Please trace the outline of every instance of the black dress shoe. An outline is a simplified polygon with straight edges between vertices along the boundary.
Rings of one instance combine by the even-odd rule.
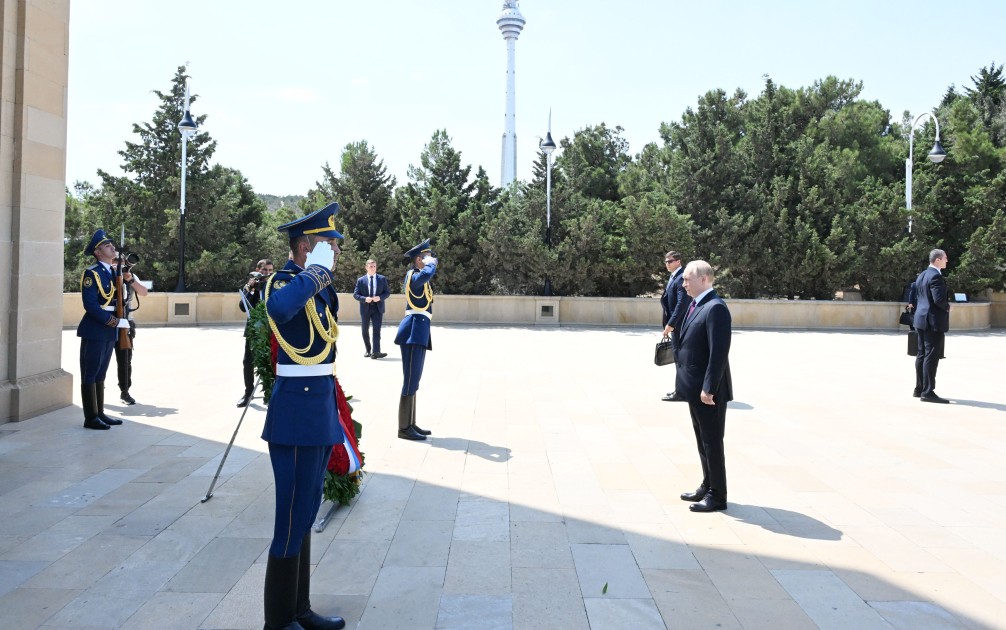
[[[253,393],[249,392],[243,395],[238,401],[236,407],[240,408],[248,406],[252,398]]]
[[[922,397],[921,396],[921,390],[919,389],[914,389],[913,392],[913,397],[918,398]]]
[[[120,400],[128,405],[132,405],[136,403],[135,399],[132,398],[127,390],[120,393]]]
[[[340,617],[324,617],[310,610],[297,616],[296,621],[300,626],[306,630],[340,630],[345,627],[345,621]]]
[[[400,429],[398,432],[398,437],[402,439],[418,441],[419,440],[426,440],[426,436],[414,430],[414,427],[410,426],[405,429]]]
[[[382,352],[376,352],[371,354],[371,358],[374,359],[379,359],[383,358],[387,356],[387,354]]]
[[[707,488],[701,486],[693,492],[687,492],[680,495],[680,500],[691,502],[697,502],[702,501],[708,492]]]
[[[364,354],[365,358],[369,358],[373,355],[369,351]]]
[[[691,512],[710,512],[726,510],[727,508],[727,504],[726,500],[717,499],[711,494],[707,493],[705,497],[700,501],[688,507]]]
[[[664,401],[673,402],[686,401],[685,397],[681,395],[676,392],[672,392],[661,398]]]
[[[87,429],[100,430],[107,430],[111,427],[100,419],[96,417],[95,418],[85,419],[83,427]]]
[[[432,434],[432,432],[421,428],[416,425],[411,425],[411,428],[416,432],[424,436],[428,436]]]
[[[920,400],[923,402],[945,404],[949,404],[949,400],[942,398],[935,394],[920,396]]]

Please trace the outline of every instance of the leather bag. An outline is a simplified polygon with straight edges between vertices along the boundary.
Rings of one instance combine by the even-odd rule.
[[[664,336],[661,341],[657,343],[655,348],[654,363],[658,366],[662,366],[672,364],[675,362],[672,342],[668,336]]]
[[[899,324],[909,326],[913,326],[914,317],[911,311],[906,308],[899,316]]]

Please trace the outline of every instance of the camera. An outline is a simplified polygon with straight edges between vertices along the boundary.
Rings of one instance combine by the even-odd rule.
[[[130,252],[120,255],[124,268],[128,270],[140,262],[140,258],[137,254]]]

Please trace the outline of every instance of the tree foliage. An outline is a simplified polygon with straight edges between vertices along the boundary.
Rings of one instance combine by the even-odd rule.
[[[551,212],[547,214],[546,183],[549,160],[539,151],[529,180],[502,190],[491,183],[485,169],[466,163],[445,129],[435,130],[401,185],[391,175],[374,147],[363,139],[347,144],[303,197],[257,196],[240,172],[211,162],[216,143],[203,131],[189,143],[186,257],[190,288],[200,290],[230,290],[259,257],[285,258],[286,244],[274,227],[337,200],[342,207],[338,225],[345,235],[335,286],[349,292],[368,257],[399,287],[403,251],[429,237],[442,263],[435,283],[438,293],[540,294],[546,277],[560,295],[631,296],[658,292],[666,279],[661,254],[672,249],[713,263],[721,292],[735,298],[831,299],[838,290],[859,290],[867,300],[900,300],[903,286],[924,267],[928,250],[941,246],[951,257],[948,279],[953,291],[975,293],[1006,287],[1006,82],[1002,64],[981,68],[962,91],[950,85],[936,111],[947,158],[937,165],[925,158],[936,131],[931,122],[914,131],[912,230],[905,207],[905,171],[912,119],[906,111],[898,121],[878,102],[861,99],[862,83],[830,76],[794,90],[765,77],[758,95],[712,88],[676,119],[659,125],[658,138],[633,155],[620,126],[599,122],[560,139],[551,161]],[[176,126],[184,93],[185,67],[177,71],[150,122],[134,125],[135,139],[124,146],[121,178],[100,170],[101,186],[77,185],[66,197],[66,289],[75,289],[85,258],[79,253],[94,227],[126,224],[129,240],[161,289],[173,286],[177,273],[180,139]]]

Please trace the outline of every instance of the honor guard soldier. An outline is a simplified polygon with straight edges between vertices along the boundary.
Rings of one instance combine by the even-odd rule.
[[[340,617],[322,617],[311,610],[309,597],[311,567],[310,530],[322,500],[323,480],[333,445],[344,441],[337,410],[334,376],[335,344],[338,332],[336,321],[338,298],[332,284],[335,261],[341,251],[335,240],[342,238],[334,223],[339,204],[333,203],[320,210],[278,228],[289,235],[291,259],[267,281],[264,296],[270,329],[278,346],[275,380],[262,436],[267,441],[276,489],[275,527],[266,567],[264,597],[265,628],[274,629],[338,630],[346,624]]]
[[[115,425],[122,425],[122,420],[105,415],[103,407],[105,377],[114,349],[119,328],[129,329],[129,320],[115,316],[118,296],[116,292],[116,271],[112,265],[116,256],[115,245],[101,228],[94,233],[83,253],[95,256],[96,262],[84,270],[81,279],[81,295],[85,313],[77,329],[77,336],[81,338],[80,359],[81,398],[84,415],[84,427],[88,429],[106,430]],[[126,282],[132,282],[132,275],[125,271],[122,278]]]
[[[432,253],[429,238],[406,252],[404,257],[412,263],[405,276],[404,291],[406,302],[405,316],[399,326],[395,341],[401,348],[404,379],[399,408],[399,438],[411,440],[423,440],[432,433],[416,426],[416,396],[423,370],[427,350],[432,350],[430,326],[432,314],[433,291],[430,282],[436,272],[438,262]]]

